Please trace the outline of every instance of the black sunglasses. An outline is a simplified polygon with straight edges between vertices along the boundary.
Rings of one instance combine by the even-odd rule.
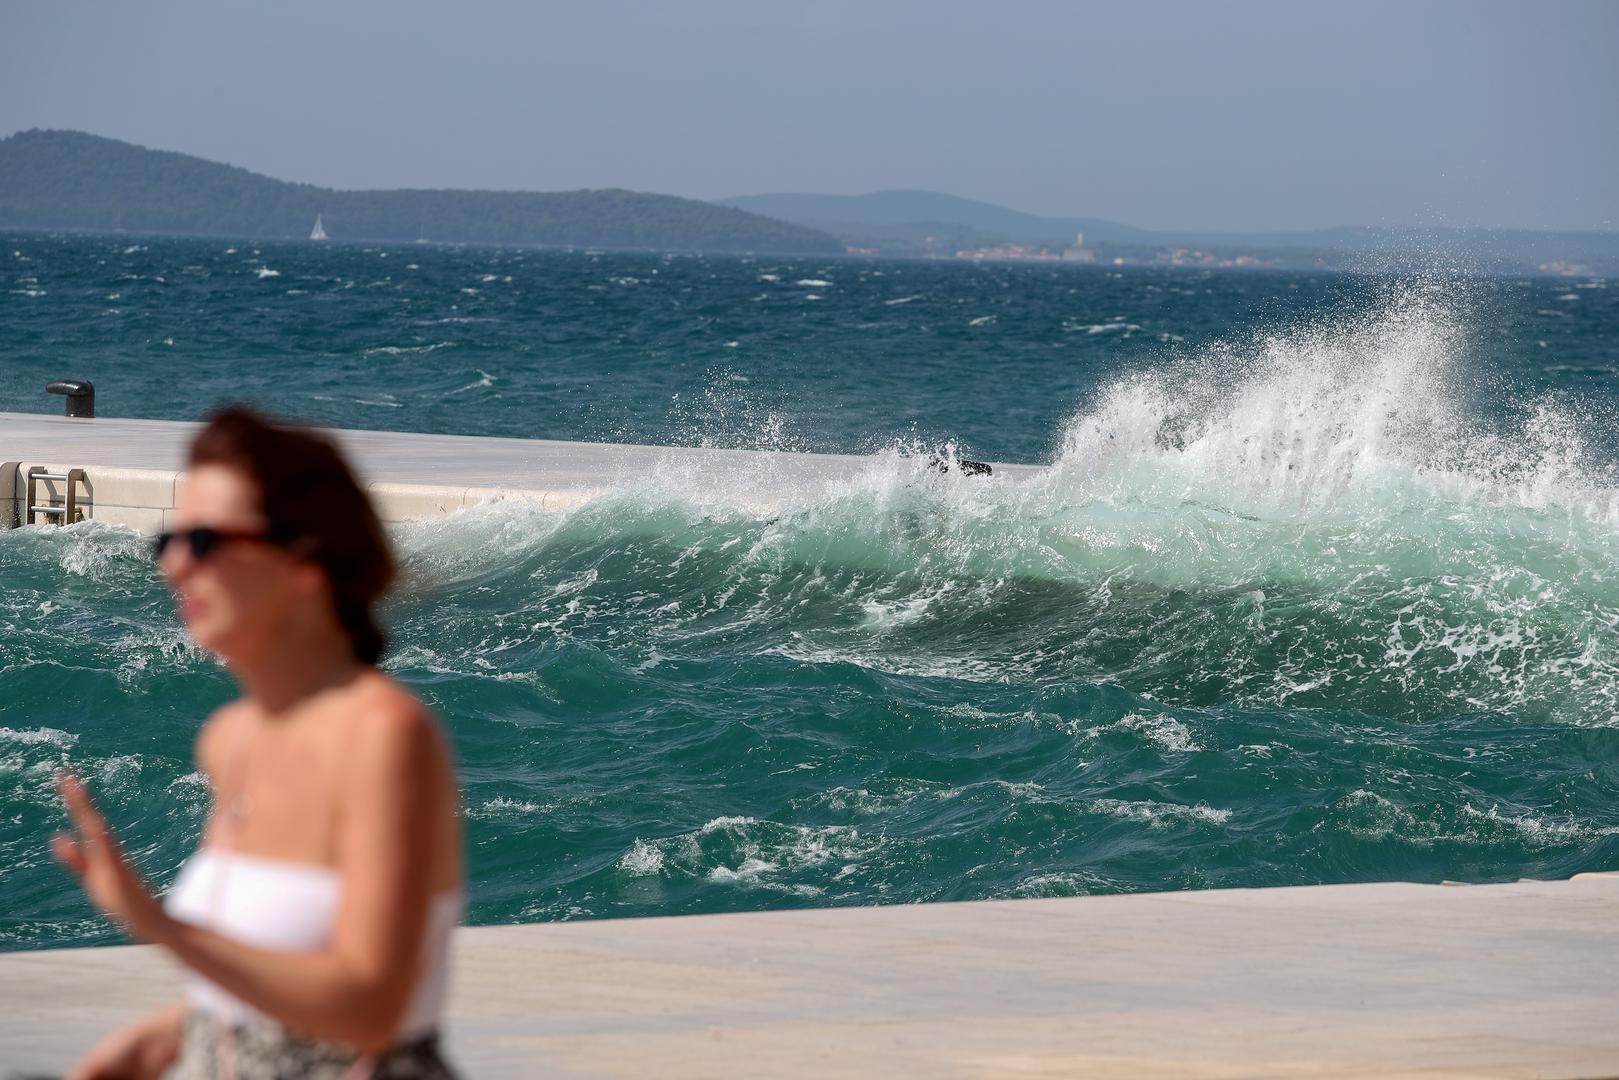
[[[160,532],[154,539],[152,547],[154,559],[160,559],[172,543],[179,540],[188,546],[193,560],[200,561],[206,559],[223,544],[233,542],[279,543],[269,533],[225,529],[202,526],[189,529]]]

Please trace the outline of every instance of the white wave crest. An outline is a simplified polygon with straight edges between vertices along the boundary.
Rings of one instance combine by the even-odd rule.
[[[1357,321],[1329,321],[1270,336],[1247,347],[1222,345],[1156,370],[1128,375],[1109,384],[1068,424],[1057,466],[1076,496],[1165,500],[1215,497],[1244,512],[1310,515],[1393,501],[1473,500],[1540,508],[1567,507],[1610,521],[1619,511],[1611,470],[1601,467],[1582,436],[1580,418],[1544,402],[1530,408],[1520,431],[1500,431],[1478,421],[1468,405],[1467,339],[1461,319],[1426,290],[1413,289]]]

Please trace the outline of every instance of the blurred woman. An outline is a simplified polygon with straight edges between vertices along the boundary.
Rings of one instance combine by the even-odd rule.
[[[463,906],[458,796],[449,751],[436,722],[421,702],[375,667],[385,642],[372,610],[393,579],[394,567],[379,520],[335,445],[313,432],[284,427],[235,407],[217,415],[196,435],[173,527],[156,538],[155,554],[192,639],[224,661],[241,693],[207,719],[196,742],[197,763],[212,785],[213,803],[200,845],[163,901],[155,898],[124,856],[81,782],[66,774],[59,783],[75,832],[53,841],[57,857],[79,877],[92,902],[136,937],[168,949],[192,974],[187,998],[104,1040],[87,1055],[68,1080],[338,1078],[449,1077],[438,1049],[437,1026],[446,987],[447,942]]]

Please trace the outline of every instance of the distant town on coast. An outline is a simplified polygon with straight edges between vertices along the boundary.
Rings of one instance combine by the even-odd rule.
[[[867,195],[765,194],[708,201],[612,189],[560,192],[433,190],[338,190],[278,180],[232,166],[80,132],[31,130],[0,139],[0,229],[110,231],[127,233],[395,242],[502,244],[628,250],[830,255],[1109,266],[1157,266],[1234,269],[1406,270],[1434,265],[1486,273],[1583,276],[1619,274],[1619,232],[1464,228],[1398,229],[1351,226],[1295,232],[1240,233],[1151,231],[1102,219],[1042,217],[967,198],[920,190],[879,192]]]

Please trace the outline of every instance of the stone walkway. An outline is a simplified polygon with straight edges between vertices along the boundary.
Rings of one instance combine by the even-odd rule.
[[[482,928],[459,931],[448,1042],[469,1078],[739,1077],[1124,1078],[1414,1077],[1591,1078],[1619,1076],[1619,873],[1565,881],[1447,887],[1393,883],[661,918]],[[149,947],[0,954],[0,1049],[8,1066],[27,1074],[59,1075],[95,1034],[175,994],[176,972]]]

